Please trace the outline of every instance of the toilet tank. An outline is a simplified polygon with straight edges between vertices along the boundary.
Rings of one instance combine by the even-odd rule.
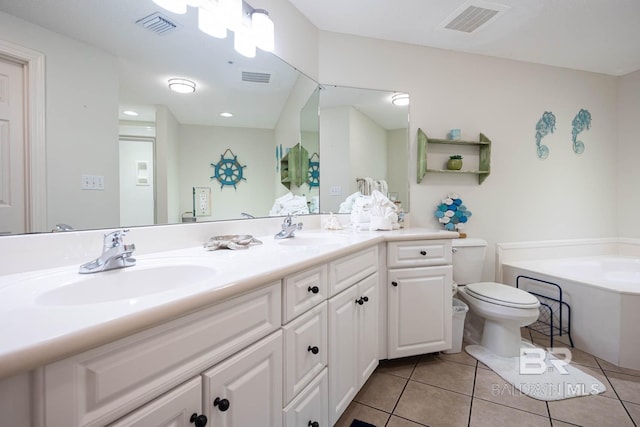
[[[452,239],[453,257],[452,256],[453,273],[453,279],[455,283],[462,285],[472,283],[481,282],[487,243],[485,240],[477,238],[466,238],[462,239]]]

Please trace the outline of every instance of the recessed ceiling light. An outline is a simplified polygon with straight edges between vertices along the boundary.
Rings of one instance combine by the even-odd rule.
[[[130,110],[126,110],[122,112],[124,113],[123,114],[128,116],[132,116],[134,117],[139,115],[136,111]]]
[[[233,117],[233,114],[229,112],[224,112],[220,113],[220,116],[223,117],[228,118]]]
[[[173,78],[168,80],[169,88],[172,90],[179,93],[191,93],[195,92],[196,88],[196,84],[192,81],[186,79],[178,78]]]
[[[405,93],[396,93],[392,96],[391,100],[394,105],[399,106],[405,106],[409,105],[409,95]]]

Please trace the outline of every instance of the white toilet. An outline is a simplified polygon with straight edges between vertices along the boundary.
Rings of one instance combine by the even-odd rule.
[[[521,337],[520,328],[529,325],[538,319],[540,303],[536,297],[523,290],[510,286],[493,282],[481,282],[485,254],[487,242],[481,239],[466,239],[453,239],[453,280],[458,286],[457,297],[469,305],[470,311],[465,323],[465,336],[470,341],[481,345],[495,354],[504,357],[512,357],[520,355]]]

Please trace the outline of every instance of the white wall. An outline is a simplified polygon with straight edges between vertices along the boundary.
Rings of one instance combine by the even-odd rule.
[[[120,225],[125,227],[147,225],[153,225],[155,220],[154,201],[155,197],[154,184],[154,145],[153,140],[138,140],[122,137],[120,141],[119,155],[120,193]],[[146,162],[145,172],[147,181],[139,182],[138,162]]]
[[[356,179],[369,177],[375,180],[387,179],[387,134],[385,130],[375,122],[355,108],[349,108],[349,119],[350,125],[349,134],[350,164],[349,162],[350,178],[350,194],[357,191],[357,186]]]
[[[274,130],[188,125],[182,125],[180,129],[180,166],[180,208],[183,213],[192,210],[192,187],[211,187],[212,203],[212,214],[210,219],[223,219],[238,218],[242,212],[257,216],[267,216],[275,200],[275,193],[272,186],[268,185],[272,180],[275,173]],[[245,179],[236,185],[236,189],[232,186],[222,186],[217,179],[211,179],[215,174],[215,169],[210,164],[217,164],[224,154],[227,159],[230,155],[224,153],[230,147],[241,166],[246,166],[242,172]],[[231,147],[229,141],[234,141]]]
[[[395,90],[411,93],[410,159],[408,163],[412,225],[440,228],[432,213],[440,199],[450,192],[458,193],[473,214],[466,231],[472,236],[487,238],[490,244],[485,269],[486,280],[493,278],[494,242],[566,238],[615,236],[618,230],[616,210],[617,159],[617,139],[618,135],[616,77],[520,62],[325,32],[320,33],[320,79],[321,83]],[[416,133],[418,128],[425,129],[430,136],[444,138],[450,128],[462,128],[462,139],[476,139],[481,131],[492,140],[491,174],[482,185],[478,185],[476,176],[427,174],[421,184],[416,184]],[[557,117],[557,130],[542,141],[550,148],[549,159],[537,159],[535,148],[535,125],[544,111],[552,111]],[[571,147],[572,120],[581,107],[592,113],[592,128],[580,135],[586,146],[585,154],[575,155]]]
[[[640,118],[640,70],[620,78],[618,84],[618,102],[617,109],[619,133],[617,191],[616,205],[618,209],[612,210],[612,216],[617,217],[617,235],[623,237],[640,238],[640,221],[638,221],[640,210],[640,192],[637,185],[640,181],[640,169],[637,164],[640,159],[640,145],[637,134],[638,124],[638,118]]]
[[[47,174],[47,228],[52,229],[56,223],[66,223],[77,228],[108,227],[119,222],[118,140],[118,71],[116,57],[69,38],[64,37],[6,14],[0,11],[0,38],[45,54],[46,86],[46,152]],[[104,176],[105,191],[81,190],[80,183],[83,174]],[[88,160],[81,162],[72,161],[77,156]]]
[[[407,169],[409,158],[407,143],[408,140],[407,129],[392,130],[387,132],[387,151],[386,155],[387,163],[387,180],[390,193],[397,193],[398,200],[401,202],[401,206],[406,210],[409,206],[408,193],[409,183]]]
[[[180,197],[180,176],[179,135],[180,125],[167,107],[163,105],[156,105],[156,164],[156,221],[161,224],[172,223],[177,223],[181,221]]]

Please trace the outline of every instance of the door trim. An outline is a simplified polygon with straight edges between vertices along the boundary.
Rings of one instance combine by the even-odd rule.
[[[45,54],[0,39],[0,56],[6,57],[23,65],[25,82],[25,133],[25,167],[26,211],[26,232],[38,232],[47,231],[46,149],[45,116]]]

